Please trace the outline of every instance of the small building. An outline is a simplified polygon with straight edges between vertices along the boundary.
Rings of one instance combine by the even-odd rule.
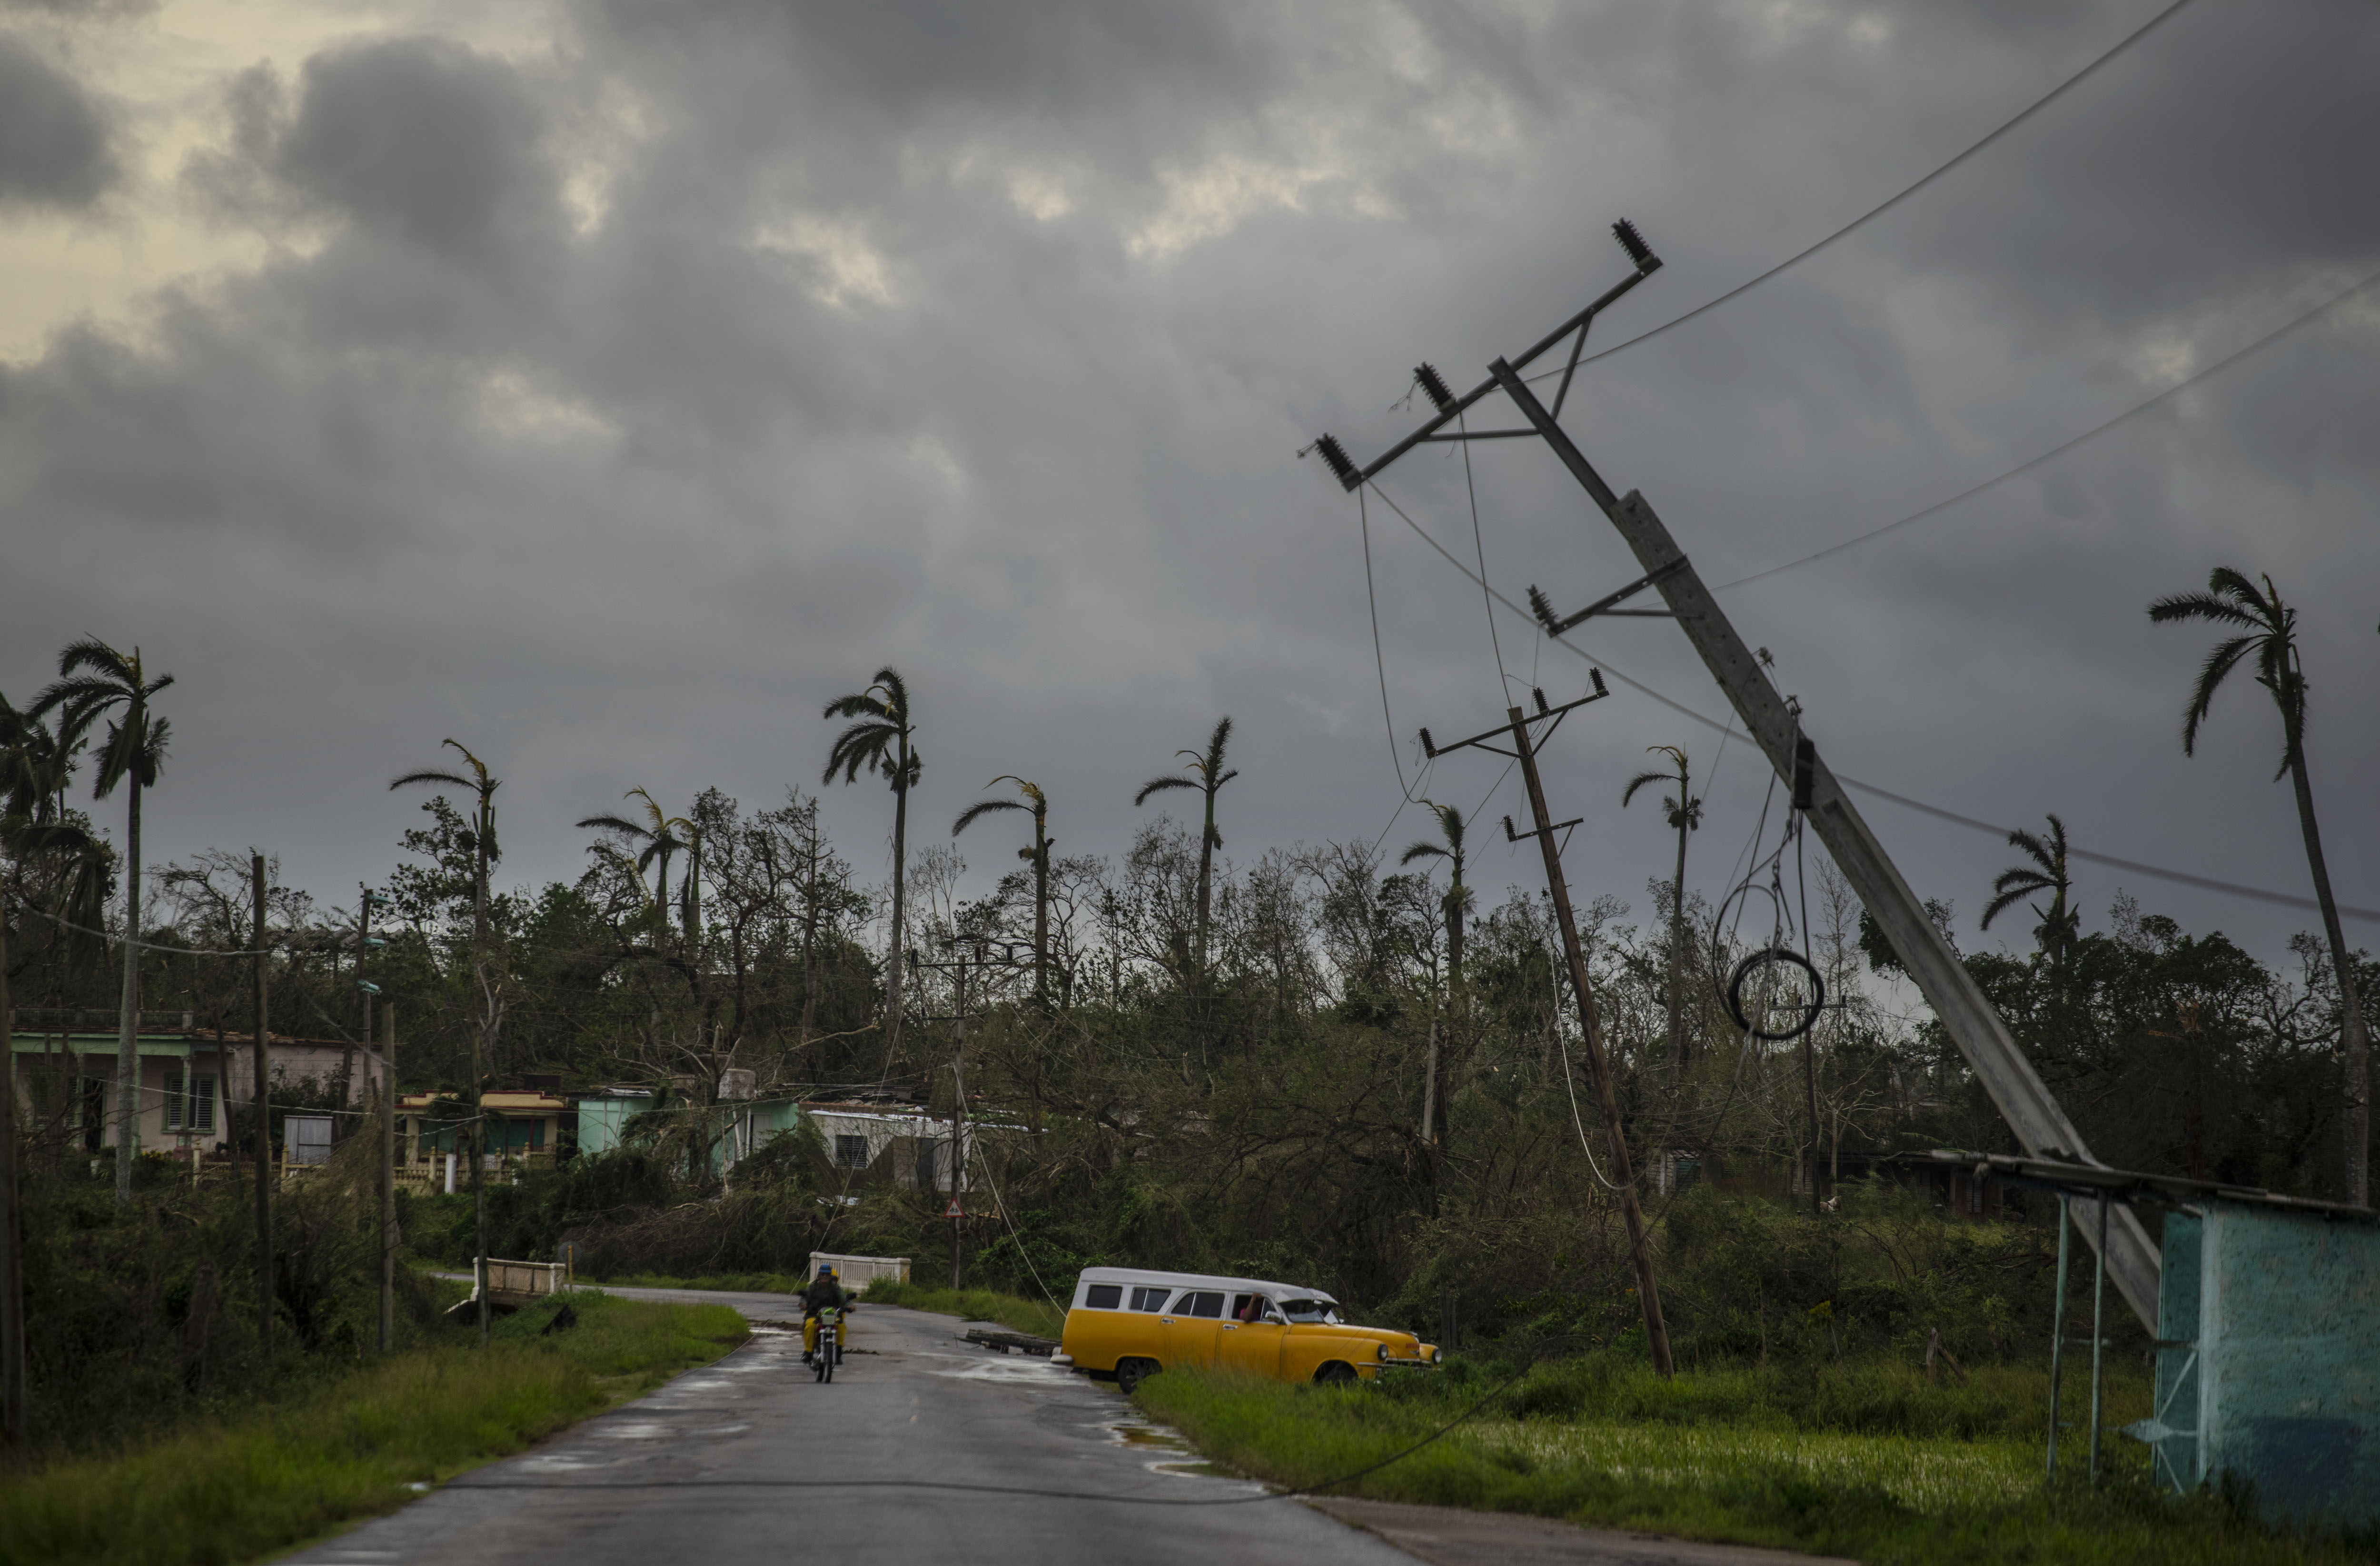
[[[873,1103],[812,1102],[802,1105],[802,1111],[818,1131],[834,1166],[901,1188],[947,1192],[953,1189],[953,1150],[959,1136],[949,1119],[935,1119],[921,1108],[904,1109]],[[970,1119],[963,1132],[965,1153],[972,1158],[981,1127]]]
[[[225,1156],[231,1134],[230,1115],[249,1108],[254,1095],[254,1035],[197,1027],[191,1013],[143,1011],[135,1036],[140,1067],[140,1107],[134,1126],[137,1148],[171,1153],[201,1164]],[[18,1009],[10,1040],[12,1081],[20,1108],[39,1133],[63,1134],[94,1155],[115,1145],[117,1119],[115,1083],[119,1035],[116,1011]],[[346,1103],[360,1107],[373,1099],[386,1075],[377,1050],[340,1040],[270,1034],[267,1041],[268,1073],[279,1087],[305,1086],[321,1106],[307,1112],[331,1113],[344,1072]]]
[[[484,1170],[498,1175],[521,1168],[550,1167],[556,1161],[563,1124],[574,1107],[568,1099],[544,1089],[490,1089],[480,1095],[480,1109],[490,1122]],[[443,1184],[446,1161],[459,1151],[460,1099],[454,1094],[403,1094],[397,1100],[399,1177],[418,1183]]]
[[[2057,1193],[2082,1223],[2114,1205],[2163,1210],[2155,1337],[2155,1399],[2151,1415],[2121,1430],[2152,1447],[2155,1478],[2179,1493],[2223,1480],[2252,1484],[2256,1507],[2267,1523],[2365,1531],[2380,1521],[2380,1213],[2218,1182],[2023,1157],[1937,1150],[1928,1156],[1944,1168],[1963,1165],[1973,1179]]]
[[[774,1136],[794,1130],[801,1122],[801,1106],[790,1098],[766,1099],[751,1095],[750,1072],[730,1073],[741,1079],[725,1085],[742,1088],[747,1096],[725,1098],[706,1107],[728,1115],[712,1151],[712,1174],[723,1174]],[[651,1110],[661,1099],[658,1087],[634,1084],[614,1084],[582,1090],[571,1095],[577,1113],[577,1147],[580,1154],[591,1156],[614,1150],[625,1144],[628,1121]]]

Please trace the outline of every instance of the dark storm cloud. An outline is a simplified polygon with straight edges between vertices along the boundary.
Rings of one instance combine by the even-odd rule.
[[[292,185],[346,215],[366,232],[383,233],[452,258],[480,261],[505,249],[525,226],[541,226],[552,214],[552,172],[538,150],[540,116],[511,67],[438,39],[416,39],[353,46],[307,62],[298,112],[272,153],[273,166]]]
[[[820,703],[892,660],[922,701],[932,813],[1008,771],[1050,782],[1068,851],[1121,849],[1134,786],[1228,710],[1241,720],[1232,849],[1379,833],[1397,803],[1352,503],[1293,451],[1324,428],[1375,451],[1415,417],[1389,409],[1423,357],[1463,385],[1621,275],[1609,221],[1638,218],[1670,264],[1596,330],[1606,344],[1726,289],[1934,166],[2139,24],[2154,6],[1231,6],[650,5],[612,0],[577,11],[552,51],[510,62],[432,38],[365,41],[226,83],[226,134],[188,173],[219,213],[288,241],[254,268],[169,300],[139,341],[79,328],[0,377],[0,502],[39,539],[12,573],[7,689],[75,632],[140,641],[181,677],[175,774],[154,797],[167,851],[259,838],[326,889],[381,870],[411,809],[382,788],[455,733],[506,774],[513,871],[565,875],[581,861],[571,822],[640,784],[674,802],[713,782],[756,802],[818,776]],[[1887,219],[1721,311],[1584,373],[1566,415],[1619,487],[1643,486],[1715,581],[1828,544],[2030,458],[2380,264],[2369,66],[2380,28],[2359,6],[2199,1],[2075,94]],[[2226,696],[2222,743],[2185,764],[2172,733],[2197,641],[2146,626],[2140,606],[2232,559],[2302,591],[2317,687],[2317,769],[2343,898],[2380,902],[2380,834],[2345,806],[2380,766],[2373,650],[2374,318],[2350,312],[1985,501],[1727,599],[1843,771],[2013,825],[2058,809],[2088,847],[2294,890],[2304,875],[2254,691]],[[1374,507],[1374,570],[1397,731],[1493,720],[1513,678],[1574,690],[1584,670],[1509,619],[1492,644],[1476,592]],[[1543,451],[1507,442],[1476,452],[1477,546],[1462,460],[1440,448],[1399,465],[1389,490],[1514,595],[1529,581],[1580,601],[1635,572]],[[1565,731],[1553,788],[1598,826],[1573,847],[1583,885],[1641,900],[1663,834],[1609,809],[1647,744],[1718,740],[1633,695]],[[2008,850],[1873,809],[1918,885],[1972,910]],[[1585,644],[1707,715],[1723,706],[1673,630],[1641,620],[1595,628]],[[1757,812],[1763,778],[1738,741],[1721,764],[1694,875],[1716,883]],[[885,826],[880,789],[832,790],[832,819],[865,866]],[[2192,920],[2273,938],[2301,921],[2132,887]],[[1469,809],[1495,777],[1441,763],[1428,787]]]
[[[90,206],[115,182],[118,168],[111,151],[108,122],[101,108],[76,80],[53,67],[21,39],[0,32],[0,206],[12,203],[76,209]]]

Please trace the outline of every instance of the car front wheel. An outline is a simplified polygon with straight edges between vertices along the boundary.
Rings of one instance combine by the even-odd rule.
[[[1358,1378],[1356,1371],[1353,1365],[1345,1362],[1330,1362],[1323,1364],[1318,1369],[1315,1378],[1317,1382],[1328,1386],[1343,1386],[1355,1382]]]
[[[1161,1367],[1154,1361],[1136,1358],[1119,1360],[1115,1374],[1119,1388],[1128,1396],[1135,1392],[1139,1385],[1149,1376],[1158,1373]]]

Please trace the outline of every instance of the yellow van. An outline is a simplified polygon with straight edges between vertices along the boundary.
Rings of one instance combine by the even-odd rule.
[[[1057,1361],[1098,1379],[1113,1379],[1128,1393],[1145,1377],[1174,1364],[1234,1367],[1286,1381],[1349,1382],[1375,1376],[1382,1367],[1436,1365],[1440,1352],[1407,1332],[1355,1326],[1342,1321],[1336,1300],[1318,1290],[1266,1280],[1125,1268],[1085,1268],[1068,1312]]]

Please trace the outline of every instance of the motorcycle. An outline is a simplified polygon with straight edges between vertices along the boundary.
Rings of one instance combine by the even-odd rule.
[[[842,1312],[834,1306],[822,1306],[816,1314],[816,1346],[811,1356],[815,1380],[820,1384],[832,1383],[834,1366],[842,1356]]]

